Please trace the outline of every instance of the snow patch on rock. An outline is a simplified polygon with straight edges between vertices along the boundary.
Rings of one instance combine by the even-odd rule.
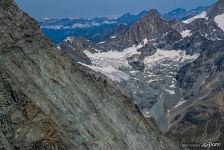
[[[173,90],[164,90],[170,93],[172,95],[176,94],[175,93],[175,91]]]
[[[88,67],[93,70],[97,72],[99,72],[106,76],[108,78],[112,80],[113,81],[121,82],[123,80],[129,80],[129,77],[131,77],[127,74],[112,67],[113,66],[102,67],[92,66],[81,63],[79,64],[81,64]]]
[[[180,101],[173,107],[176,108],[180,106],[186,102],[186,100],[182,100],[184,101]]]
[[[222,14],[217,16],[214,18],[214,19],[218,26],[218,27],[224,31],[224,14]]]
[[[181,32],[182,38],[188,37],[192,35],[191,30],[186,30]]]
[[[109,38],[113,39],[117,37],[116,36],[112,36]]]
[[[157,50],[153,55],[149,56],[144,59],[144,63],[148,66],[151,66],[155,64],[162,64],[160,63],[167,60],[179,62],[184,62],[188,61],[189,62],[193,61],[198,58],[198,56],[201,54],[187,55],[185,50],[169,50],[157,49]]]

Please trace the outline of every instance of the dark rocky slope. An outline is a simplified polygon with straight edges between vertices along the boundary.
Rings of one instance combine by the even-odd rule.
[[[71,149],[150,149],[154,150],[159,149],[178,149],[174,144],[160,133],[151,120],[147,120],[141,115],[136,107],[130,103],[129,99],[114,88],[112,84],[96,74],[96,73],[76,64],[64,54],[59,51],[41,34],[35,21],[26,14],[18,9],[15,3],[11,0],[1,0],[0,3],[0,103],[0,149],[53,149],[51,150]]]

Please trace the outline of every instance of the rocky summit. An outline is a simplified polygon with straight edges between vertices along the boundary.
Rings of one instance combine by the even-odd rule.
[[[153,119],[143,117],[137,107],[127,95],[117,87],[115,83],[107,79],[107,77],[99,74],[88,67],[81,65],[75,62],[77,57],[71,57],[73,54],[85,59],[82,63],[90,65],[93,63],[81,52],[73,53],[69,53],[69,48],[64,47],[67,51],[65,52],[58,50],[40,31],[36,21],[20,10],[12,0],[1,0],[0,5],[0,95],[0,149],[13,150],[45,150],[94,149],[109,149],[158,150],[172,150],[179,149],[174,142],[165,137],[159,130],[154,123]],[[223,64],[221,58],[216,64]]]
[[[166,20],[161,17],[156,10],[151,10],[142,18],[130,26],[121,26],[109,39],[102,42],[93,44],[81,51],[91,60],[91,64],[87,64],[80,61],[77,62],[97,72],[115,84],[124,93],[131,98],[145,117],[150,118],[154,118],[161,131],[173,139],[178,139],[180,143],[184,144],[189,143],[201,144],[209,142],[217,142],[224,143],[223,139],[224,133],[223,119],[224,115],[223,107],[224,99],[224,74],[223,70],[224,46],[224,0],[220,0],[215,4],[202,11],[198,14],[182,20]]]

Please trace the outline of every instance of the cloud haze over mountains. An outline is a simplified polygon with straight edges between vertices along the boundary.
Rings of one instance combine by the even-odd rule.
[[[128,12],[134,13],[138,13],[143,10],[148,10],[155,7],[159,12],[164,13],[176,8],[180,8],[191,9],[201,5],[202,6],[212,5],[210,4],[217,2],[217,0],[180,0],[165,1],[163,0],[127,0],[123,1],[117,0],[112,0],[108,1],[102,0],[96,0],[92,1],[86,0],[79,1],[69,0],[40,0],[15,0],[21,8],[37,19],[45,17],[54,18],[59,18],[70,17],[74,18],[81,17],[105,16],[116,15],[122,14]]]

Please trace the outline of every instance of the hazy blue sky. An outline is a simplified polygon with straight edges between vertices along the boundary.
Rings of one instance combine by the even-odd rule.
[[[148,10],[152,8],[155,8],[159,10],[159,12],[164,13],[175,8],[184,8],[189,9],[194,8],[198,6],[206,6],[216,2],[218,0],[16,0],[17,4],[25,11],[29,13],[32,16],[36,18],[42,18],[46,17],[50,18],[55,17],[53,18],[73,17],[71,18],[84,17],[104,16],[119,15],[128,12],[137,13],[143,10]]]

